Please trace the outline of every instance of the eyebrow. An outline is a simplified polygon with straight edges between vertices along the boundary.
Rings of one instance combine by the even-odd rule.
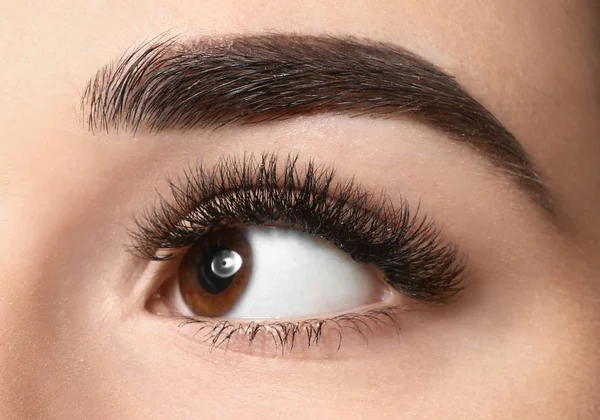
[[[218,129],[229,125],[267,122],[323,113],[329,113],[392,119],[407,117],[446,133],[451,140],[466,144],[508,175],[542,207],[552,213],[550,195],[530,158],[518,141],[486,108],[472,97],[455,79],[427,60],[396,45],[353,38],[284,34],[231,36],[217,39],[184,40],[178,36],[170,38],[158,37],[125,54],[118,62],[104,67],[88,83],[81,98],[81,107],[88,129],[92,131],[130,130],[134,132],[142,128],[154,133],[165,130]]]

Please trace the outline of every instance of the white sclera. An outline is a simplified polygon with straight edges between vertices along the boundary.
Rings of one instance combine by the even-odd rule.
[[[252,249],[252,270],[251,277],[245,291],[232,309],[222,316],[229,318],[275,318],[316,317],[356,308],[379,301],[383,298],[385,286],[365,265],[357,263],[347,254],[324,241],[305,233],[281,228],[253,227],[243,229]]]

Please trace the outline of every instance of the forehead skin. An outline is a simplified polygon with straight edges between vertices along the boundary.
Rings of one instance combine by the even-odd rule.
[[[599,411],[600,288],[597,274],[600,267],[600,164],[600,13],[593,1],[450,1],[436,0],[323,2],[276,1],[162,2],[27,2],[7,1],[0,5],[0,51],[3,58],[0,106],[0,284],[0,412],[7,418],[208,418],[218,413],[221,418],[268,418],[290,412],[300,418],[358,418],[383,416],[410,419],[433,418],[532,419],[597,418]],[[118,235],[122,226],[103,217],[102,199],[120,188],[122,169],[135,154],[137,173],[127,175],[135,180],[163,178],[151,170],[160,157],[142,151],[139,139],[117,142],[93,138],[83,127],[76,107],[84,84],[101,66],[122,55],[127,48],[169,30],[209,36],[266,32],[349,35],[398,44],[423,56],[451,74],[513,133],[533,159],[556,201],[556,226],[536,231],[540,243],[562,251],[535,261],[536,285],[544,295],[546,276],[560,289],[547,305],[537,302],[528,314],[511,322],[515,346],[508,361],[486,337],[446,335],[433,345],[476,349],[457,365],[442,363],[447,355],[423,362],[436,366],[438,383],[432,385],[425,374],[409,368],[414,362],[408,353],[376,360],[348,370],[365,381],[354,385],[336,366],[315,363],[302,365],[273,360],[189,358],[172,367],[143,340],[133,350],[114,337],[113,331],[98,319],[87,319],[75,309],[100,300],[106,314],[116,312],[121,302],[101,295],[110,292],[75,281],[85,264],[96,264],[95,244],[79,237],[100,225],[107,244]],[[197,368],[199,375],[171,377],[168,369],[179,372]],[[124,260],[115,259],[104,274],[117,273]],[[181,154],[170,155],[172,169],[183,164]],[[492,211],[489,224],[513,222],[499,220]],[[431,394],[428,388],[449,392]],[[501,304],[510,309],[512,300]]]

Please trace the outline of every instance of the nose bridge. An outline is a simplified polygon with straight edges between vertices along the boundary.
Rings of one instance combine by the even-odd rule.
[[[35,243],[45,243],[22,231],[20,241],[14,242],[10,240],[0,242],[0,320],[0,415],[1,419],[24,418],[32,419],[45,418],[53,418],[46,413],[44,401],[57,391],[51,389],[52,378],[56,378],[61,368],[57,362],[59,355],[63,353],[56,345],[61,341],[55,339],[59,331],[56,327],[57,303],[49,281],[56,271],[56,259],[50,254],[37,251],[42,248]],[[0,232],[4,233],[4,239],[14,237],[13,233],[18,231],[18,225],[0,222]]]
[[[34,413],[36,391],[32,385],[37,372],[43,371],[43,367],[32,356],[32,348],[40,346],[40,342],[35,337],[35,327],[31,324],[33,319],[26,309],[29,304],[15,285],[15,276],[9,279],[7,272],[2,272],[0,279],[0,336],[0,411],[3,419],[21,418],[27,409]]]

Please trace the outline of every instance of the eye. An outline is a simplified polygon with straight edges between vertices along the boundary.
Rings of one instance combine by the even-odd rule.
[[[384,194],[378,195],[351,181],[336,181],[333,168],[318,167],[311,161],[299,169],[296,157],[290,156],[282,162],[276,155],[264,154],[257,160],[252,156],[224,159],[208,170],[200,164],[184,173],[182,178],[170,182],[172,200],[161,199],[160,204],[136,220],[137,229],[131,232],[133,243],[130,249],[139,257],[167,264],[157,277],[159,289],[145,305],[149,312],[178,322],[179,327],[192,326],[191,338],[210,343],[211,348],[230,345],[240,349],[263,339],[272,340],[278,350],[293,349],[301,340],[309,347],[329,340],[334,350],[340,348],[342,337],[361,336],[381,330],[397,333],[401,314],[412,304],[449,304],[461,289],[465,265],[454,242],[448,241],[431,219],[401,198],[393,202]]]
[[[316,317],[359,308],[383,300],[389,290],[374,269],[355,261],[347,254],[315,236],[290,229],[270,227],[248,227],[243,229],[232,228],[220,229],[205,235],[186,252],[179,267],[175,287],[179,289],[172,291],[175,309],[181,313],[189,316],[260,319]]]

